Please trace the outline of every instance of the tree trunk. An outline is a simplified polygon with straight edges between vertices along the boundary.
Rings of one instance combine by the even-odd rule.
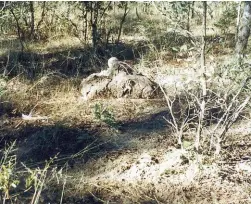
[[[202,41],[201,60],[201,68],[202,72],[201,77],[202,97],[202,99],[199,105],[200,105],[199,120],[195,141],[195,148],[198,152],[200,144],[200,139],[202,131],[205,114],[205,101],[207,93],[206,78],[206,61],[205,57],[206,41],[205,42],[206,37],[206,33],[207,11],[207,1],[203,2],[203,32]]]
[[[30,33],[29,38],[32,40],[34,40],[35,25],[34,21],[35,23],[34,12],[34,2],[30,1],[29,3],[31,16],[30,29]]]
[[[141,19],[138,12],[137,5],[135,8],[137,19],[140,20]]]
[[[93,48],[96,48],[97,46],[98,39],[97,24],[96,23],[92,23],[92,40]]]
[[[188,6],[187,19],[187,25],[186,28],[188,32],[190,29],[190,16],[191,6],[191,2],[188,2]]]
[[[21,30],[19,22],[19,20],[13,10],[14,9],[10,9],[10,11],[14,18],[16,22],[17,30],[18,37],[20,42],[21,48],[21,53],[23,53],[24,49],[23,38],[22,40]]]
[[[124,8],[124,13],[120,23],[119,31],[117,41],[117,43],[119,43],[122,31],[123,24],[124,24],[126,17],[129,11],[128,7],[128,3],[126,1]]]
[[[192,11],[191,18],[193,19],[195,15],[194,14],[194,7],[195,1],[192,1]]]
[[[95,48],[96,50],[98,39],[98,30],[97,26],[98,14],[98,8],[99,10],[97,3],[98,2],[91,2],[91,7],[90,5],[91,13],[91,17],[90,21],[92,29],[92,42],[93,48]]]
[[[42,23],[44,19],[45,15],[45,8],[46,2],[44,1],[42,5],[42,9],[41,18],[37,24],[36,29],[38,32],[40,28],[40,26]]]
[[[247,48],[248,40],[250,34],[251,16],[251,2],[247,2],[247,0],[244,4],[244,9],[242,18],[239,32],[238,33],[237,41],[236,46],[236,52],[238,57],[239,63],[240,63],[244,55],[245,49]]]
[[[235,43],[237,43],[239,30],[240,26],[240,22],[241,10],[241,6],[242,2],[240,1],[238,5],[237,12],[238,12],[237,16],[236,25],[236,30],[235,39]]]
[[[88,29],[88,15],[87,8],[85,8],[85,11],[83,8],[83,18],[84,16],[83,28],[84,42],[87,43]]]

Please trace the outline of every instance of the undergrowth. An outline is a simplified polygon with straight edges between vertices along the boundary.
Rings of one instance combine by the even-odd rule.
[[[111,128],[118,129],[119,126],[118,123],[117,123],[113,113],[108,107],[104,107],[104,105],[100,103],[96,103],[94,106],[94,113],[95,119],[99,120],[99,121],[103,122],[111,127]]]

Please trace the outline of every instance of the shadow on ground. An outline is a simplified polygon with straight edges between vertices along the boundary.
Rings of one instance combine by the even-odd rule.
[[[27,122],[18,117],[9,118],[7,124],[2,124],[0,131],[0,146],[1,148],[13,141],[17,141],[17,152],[18,160],[26,163],[26,165],[39,163],[52,158],[57,155],[56,163],[59,165],[63,165],[67,162],[74,163],[74,160],[79,158],[84,162],[88,161],[89,158],[96,158],[102,156],[111,151],[115,151],[119,149],[128,148],[127,143],[129,143],[131,138],[121,137],[128,132],[133,133],[133,139],[139,137],[143,134],[151,135],[153,133],[167,131],[167,125],[162,116],[167,116],[168,112],[164,110],[141,117],[134,121],[124,122],[120,124],[119,132],[115,131],[108,127],[97,126],[93,125],[81,125],[81,127],[68,127],[61,123],[50,124],[46,124],[46,122]],[[113,139],[114,137],[123,139],[123,143],[119,145]]]
[[[37,77],[52,71],[57,71],[67,76],[77,76],[75,75],[85,76],[90,74],[96,71],[100,71],[102,68],[106,68],[107,61],[110,57],[114,56],[121,60],[134,60],[147,51],[147,45],[134,45],[122,43],[113,43],[101,45],[94,49],[90,46],[86,46],[82,48],[81,45],[75,48],[66,48],[68,47],[50,49],[45,53],[26,51],[22,52],[17,50],[13,44],[18,44],[18,39],[14,39],[6,40],[0,40],[0,44],[9,50],[0,56],[0,72],[3,73],[4,71],[11,77],[17,76],[21,73],[29,79],[33,80]],[[8,44],[12,48],[8,49]]]
[[[139,118],[126,122],[122,123],[120,129],[124,132],[132,131],[133,132],[143,133],[148,132],[146,133],[160,132],[167,129],[167,123],[164,118],[168,118],[169,117],[169,113],[167,110],[163,110],[163,109],[153,113],[145,115]]]

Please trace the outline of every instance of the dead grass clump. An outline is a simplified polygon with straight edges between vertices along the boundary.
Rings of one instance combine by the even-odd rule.
[[[76,79],[66,79],[60,76],[61,75],[48,74],[33,82],[33,83],[19,77],[13,78],[7,82],[6,90],[2,96],[2,101],[5,101],[0,105],[5,109],[17,113],[20,117],[22,113],[28,115],[28,114],[35,115],[49,116],[49,118],[54,118],[54,115],[58,115],[61,116],[61,119],[68,116],[70,110],[75,110],[77,113],[76,105],[78,102],[78,84],[81,82]],[[7,107],[12,107],[11,110]],[[61,108],[61,111],[58,110]]]

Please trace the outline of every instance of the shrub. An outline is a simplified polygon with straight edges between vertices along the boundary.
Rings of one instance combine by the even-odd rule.
[[[95,119],[96,119],[107,124],[108,125],[113,128],[116,129],[118,128],[118,125],[115,119],[114,115],[112,111],[107,108],[109,107],[104,107],[103,104],[99,103],[96,103],[94,107],[94,113]]]

